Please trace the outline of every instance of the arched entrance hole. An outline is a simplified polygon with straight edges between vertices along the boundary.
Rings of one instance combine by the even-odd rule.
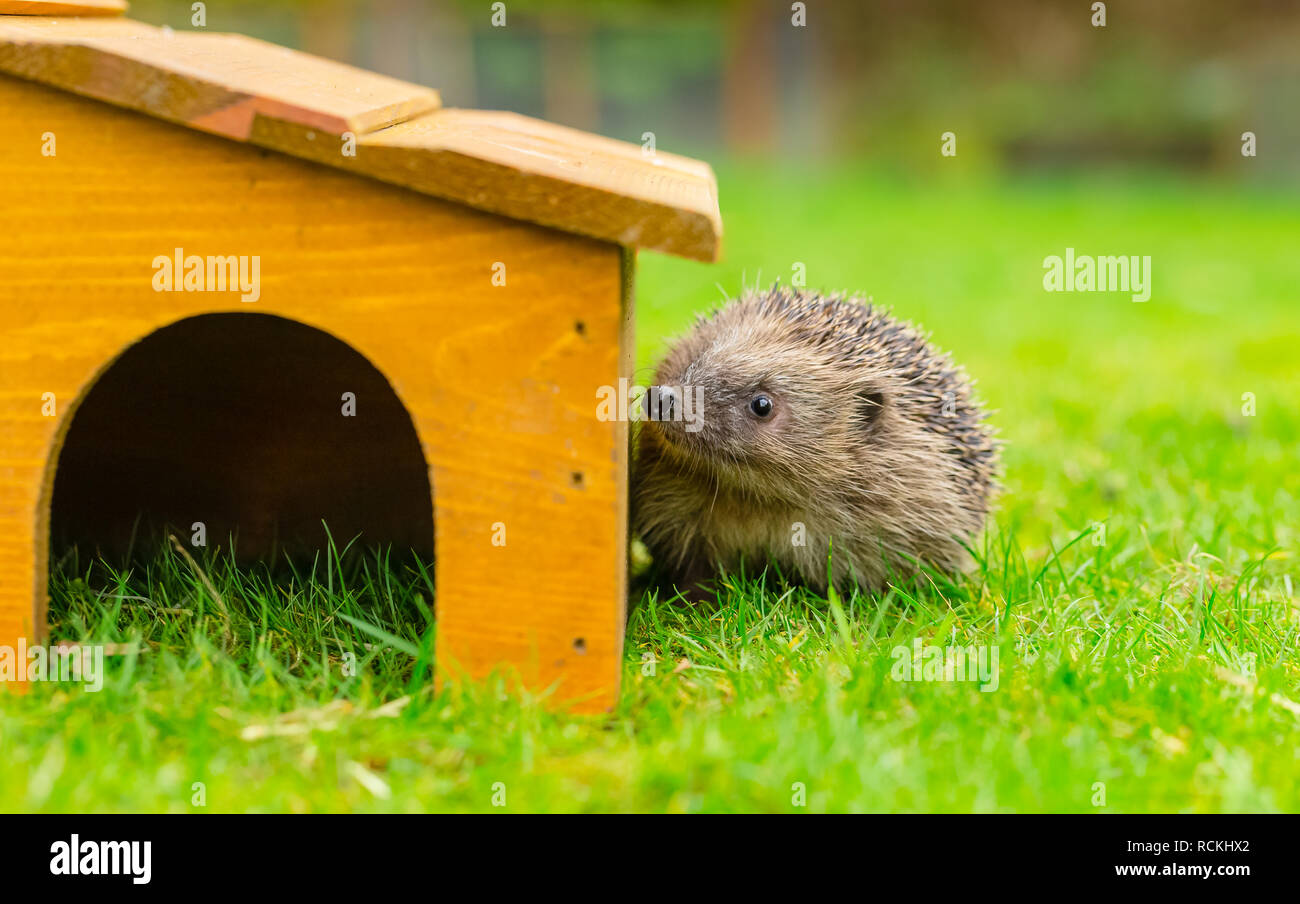
[[[326,547],[325,523],[339,548],[359,535],[359,546],[390,546],[395,555],[412,551],[426,560],[432,559],[434,528],[428,469],[411,418],[385,378],[363,355],[327,333],[291,320],[265,314],[233,313],[195,316],[161,328],[126,350],[101,376],[78,405],[60,451],[54,482],[51,516],[52,564],[73,543],[82,552],[116,561],[150,554],[171,530],[187,545],[201,523],[209,548],[233,549],[240,562],[312,556]]]

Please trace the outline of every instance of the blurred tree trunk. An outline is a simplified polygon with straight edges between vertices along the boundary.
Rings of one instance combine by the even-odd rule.
[[[589,22],[562,16],[546,17],[542,24],[544,116],[547,120],[587,131],[596,131],[599,125],[600,113],[596,84],[595,62]]]
[[[415,81],[417,77],[417,42],[428,37],[419,26],[426,6],[421,0],[372,0],[363,14],[367,20],[370,36],[367,67],[387,75],[408,81]]]
[[[309,7],[300,7],[297,11],[298,27],[302,51],[330,59],[351,62],[357,59],[356,28],[359,18],[359,10],[356,0],[318,0]]]
[[[780,101],[776,29],[790,23],[789,6],[764,2],[735,2],[730,5],[728,13],[726,60],[723,75],[723,112],[727,146],[733,152],[754,152],[772,148],[775,143],[778,108]]]
[[[464,6],[457,3],[439,2],[422,5],[417,39],[417,81],[438,90],[445,106],[470,107],[476,106],[477,86],[475,67],[474,34]]]

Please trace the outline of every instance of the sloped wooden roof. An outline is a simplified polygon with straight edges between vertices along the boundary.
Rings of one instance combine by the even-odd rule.
[[[0,15],[80,16],[113,16],[120,15],[126,11],[128,5],[125,0],[0,0]]]
[[[35,0],[0,0],[0,72],[36,81],[183,125],[322,163],[499,214],[621,244],[703,260],[716,259],[721,232],[715,180],[708,165],[669,153],[643,154],[641,147],[509,113],[445,109],[433,90],[243,36],[162,29],[112,15],[125,5],[113,0],[42,2]],[[76,18],[8,14],[52,6],[79,11]],[[355,156],[344,155],[343,134],[355,135]]]

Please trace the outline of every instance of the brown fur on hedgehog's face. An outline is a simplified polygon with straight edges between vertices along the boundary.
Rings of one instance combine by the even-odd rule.
[[[748,319],[738,324],[725,310],[713,319],[699,322],[695,331],[670,352],[656,374],[656,385],[687,395],[686,404],[702,406],[702,410],[691,412],[697,420],[661,418],[643,425],[664,441],[660,446],[692,469],[706,472],[720,483],[758,495],[796,499],[820,489],[828,473],[850,474],[868,439],[882,427],[889,406],[875,374],[861,369],[851,373],[827,359],[810,337],[792,336],[789,322]]]

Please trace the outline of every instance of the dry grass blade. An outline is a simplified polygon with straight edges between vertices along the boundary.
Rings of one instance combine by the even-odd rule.
[[[228,624],[230,620],[229,611],[223,598],[204,571],[174,534],[168,534],[169,539],[175,549],[183,558],[216,603]]]

